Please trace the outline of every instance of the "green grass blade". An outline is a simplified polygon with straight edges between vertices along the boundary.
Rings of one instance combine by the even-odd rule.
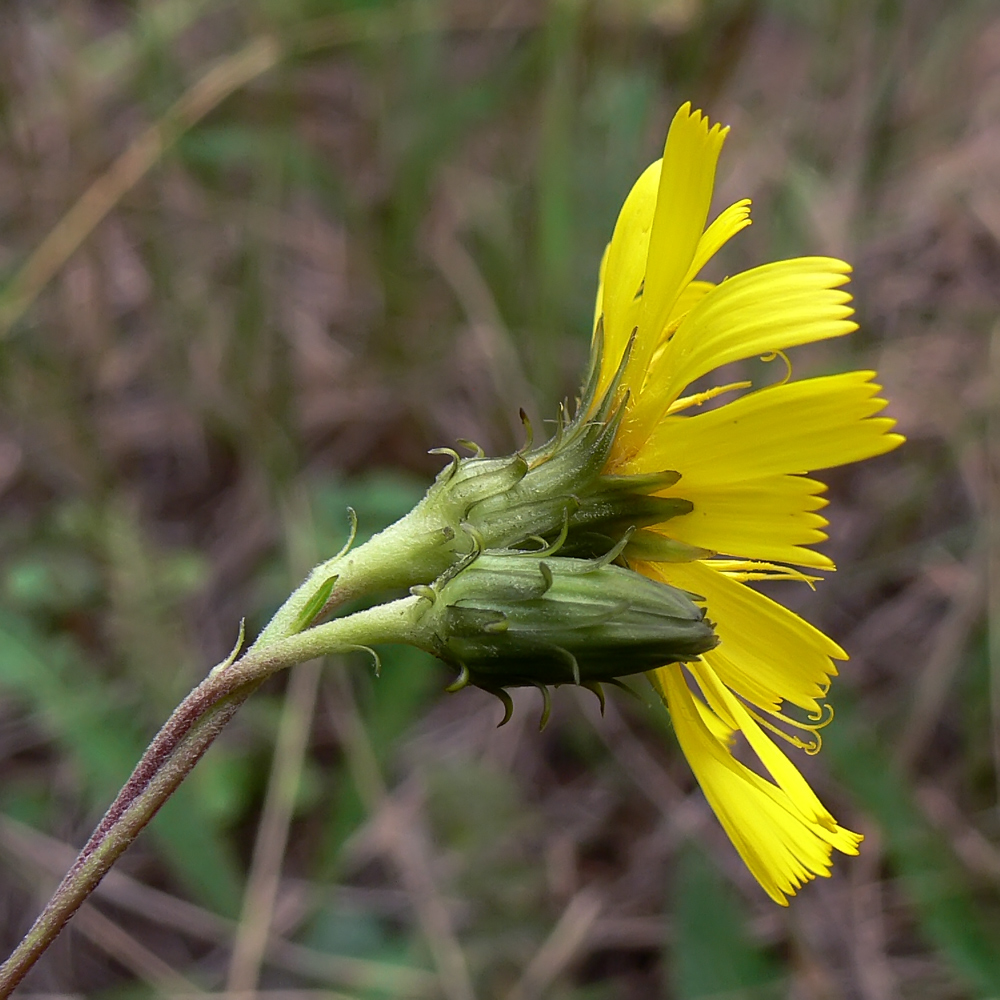
[[[673,898],[675,931],[670,949],[671,990],[668,995],[675,1000],[701,1000],[712,997],[722,1000],[776,1000],[782,994],[780,965],[747,935],[748,911],[722,876],[700,849],[690,844],[679,855]]]

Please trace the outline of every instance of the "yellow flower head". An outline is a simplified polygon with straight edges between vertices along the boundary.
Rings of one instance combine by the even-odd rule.
[[[876,416],[885,405],[868,371],[786,382],[753,391],[746,381],[683,393],[725,364],[848,333],[856,329],[845,286],[851,267],[838,259],[811,257],[769,263],[714,284],[697,279],[702,268],[724,243],[750,223],[748,199],[728,207],[706,228],[718,157],[727,131],[684,104],[671,124],[662,159],[647,167],[626,198],[601,266],[595,316],[596,401],[612,389],[625,405],[603,473],[638,477],[673,469],[680,477],[658,495],[688,501],[690,511],[643,530],[624,552],[633,570],[703,597],[721,642],[694,662],[661,667],[648,674],[670,711],[681,746],[710,804],[748,867],[769,895],[782,905],[807,879],[829,874],[832,848],[855,855],[862,837],[839,826],[765,729],[804,749],[819,750],[818,728],[827,720],[822,702],[844,650],[800,617],[745,584],[756,579],[817,579],[799,570],[834,570],[831,560],[808,546],[825,539],[823,484],[805,474],[881,454],[901,444],[892,419]],[[770,781],[736,760],[730,750],[736,732],[742,733]],[[741,393],[726,404],[702,411],[703,404],[723,394]]]

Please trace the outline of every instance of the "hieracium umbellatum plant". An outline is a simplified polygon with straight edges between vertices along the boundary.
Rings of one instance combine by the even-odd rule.
[[[586,686],[604,703],[604,686],[643,673],[669,710],[678,741],[709,803],[751,872],[770,897],[782,905],[805,881],[830,872],[832,849],[856,855],[862,837],[838,824],[776,741],[814,753],[831,714],[824,699],[845,652],[822,632],[750,585],[759,580],[815,581],[836,567],[812,545],[824,540],[824,485],[810,473],[885,453],[900,444],[870,371],[856,371],[800,380],[786,378],[760,387],[748,381],[721,383],[713,374],[728,363],[756,357],[786,359],[790,348],[852,332],[848,263],[823,256],[767,263],[714,284],[698,277],[715,252],[750,223],[748,200],[727,207],[706,227],[718,158],[727,132],[684,105],[671,123],[663,155],[642,174],[625,200],[600,267],[589,371],[574,407],[561,406],[553,435],[503,458],[441,450],[449,459],[421,502],[398,523],[319,565],[249,648],[218,665],[167,722],[38,922],[4,968],[0,994],[5,996],[197,760],[245,698],[272,672],[316,656],[385,643],[415,644],[446,661],[456,671],[452,691],[471,683],[498,696],[509,719],[511,686],[533,686],[542,692],[542,723],[549,717],[551,687]],[[350,601],[396,589],[403,597],[351,614],[337,614]],[[740,733],[768,778],[737,761],[731,749]]]

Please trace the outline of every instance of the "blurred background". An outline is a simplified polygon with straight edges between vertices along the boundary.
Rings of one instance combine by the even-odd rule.
[[[802,1000],[1000,997],[1000,817],[997,798],[1000,646],[988,623],[1000,621],[999,495],[990,471],[1000,459],[1000,9],[984,0],[402,0],[5,0],[0,10],[0,930],[5,950],[20,937],[169,710],[233,645],[242,616],[253,634],[313,563],[341,548],[353,505],[364,537],[409,510],[442,462],[426,449],[466,437],[499,454],[521,443],[520,406],[538,427],[576,387],[587,351],[598,262],[621,201],[685,99],[732,126],[721,163],[715,210],[750,195],[756,222],[713,263],[713,278],[780,257],[829,253],[853,261],[860,333],[793,354],[796,376],[875,366],[909,444],[898,452],[830,475],[831,554],[843,568],[814,592],[789,583],[778,594],[849,649],[822,755],[799,762],[842,823],[866,834],[864,851],[778,909],[750,879],[695,787],[662,711],[615,693],[602,721],[592,696],[557,690],[552,723],[538,734],[539,695],[521,691],[512,723],[499,731],[500,705],[478,690],[445,695],[449,671],[412,650],[385,649],[380,681],[363,655],[277,677],[258,693],[27,980],[23,993],[117,997],[211,993],[282,998],[798,998]]]

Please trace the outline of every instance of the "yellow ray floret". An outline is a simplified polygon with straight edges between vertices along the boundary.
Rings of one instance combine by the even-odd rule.
[[[724,210],[705,231],[698,242],[696,251],[681,286],[681,295],[689,283],[693,281],[708,262],[730,239],[751,224],[750,213],[751,199],[742,199]],[[676,304],[667,321],[667,325],[681,313]]]
[[[625,384],[634,398],[619,435],[619,453],[624,459],[636,454],[687,385],[724,364],[842,335],[855,331],[849,294],[840,288],[848,279],[849,265],[831,258],[802,258],[765,265],[737,275],[710,289],[682,320],[646,372]],[[637,345],[648,335],[641,327],[637,336]]]
[[[711,201],[717,162],[728,129],[717,124],[711,127],[700,111],[692,111],[689,103],[680,108],[673,119],[665,145],[645,265],[645,275],[638,326],[649,334],[638,340],[629,365],[637,372],[644,372],[659,332],[664,329],[671,311],[688,275],[703,237]]]
[[[668,705],[680,745],[707,799],[748,868],[772,899],[787,906],[787,896],[816,876],[829,876],[832,848],[847,854],[857,854],[861,836],[837,825],[799,773],[704,665],[695,666],[696,678],[709,706],[700,705],[687,685],[679,664],[652,671],[649,677]],[[737,728],[742,731],[777,784],[773,784],[734,759],[718,732]],[[703,717],[707,711],[720,717],[721,724],[710,728]]]
[[[823,713],[821,702],[829,688],[830,678],[838,673],[834,661],[847,659],[846,653],[823,633],[786,608],[714,567],[712,559],[684,563],[636,563],[635,568],[646,575],[699,595],[705,599],[709,617],[715,624],[720,646],[707,657],[721,656],[719,674],[728,687],[764,711],[779,710],[783,702],[789,702],[818,719]]]
[[[691,513],[673,518],[659,529],[671,538],[717,553],[754,559],[776,560],[823,570],[834,570],[834,563],[822,553],[806,547],[826,540],[826,518],[815,512],[828,505],[826,499],[818,495],[826,489],[825,485],[815,480],[799,476],[782,475],[722,484],[703,485],[682,480],[663,494],[681,496],[695,505]]]
[[[661,170],[661,161],[656,161],[643,172],[629,193],[619,215],[602,263],[602,278],[598,295],[599,309],[604,321],[604,348],[598,397],[607,389],[622,357],[632,333],[638,322],[650,234]]]
[[[662,418],[652,430],[640,453],[621,466],[624,473],[641,473],[667,468],[681,469],[686,483],[703,487],[789,473],[806,473],[842,465],[888,452],[898,446],[903,438],[890,432],[896,421],[877,415],[887,403],[876,395],[881,387],[873,381],[874,371],[854,371],[841,374],[789,382],[745,395],[714,410]]]
[[[605,350],[598,393],[608,387],[634,329],[641,327],[649,336],[638,339],[630,366],[637,372],[644,371],[680,295],[708,259],[730,238],[749,224],[749,201],[745,200],[729,208],[705,231],[719,153],[728,130],[717,125],[710,127],[702,113],[685,104],[675,115],[666,140],[663,158],[650,165],[635,183],[623,205],[602,263],[594,323],[603,314]]]
[[[722,364],[848,333],[858,327],[847,319],[853,314],[850,295],[840,287],[848,282],[851,266],[842,261],[823,257],[804,257],[762,265],[731,277],[715,287],[681,323],[661,361],[661,370],[646,373],[654,395],[669,395],[671,403],[686,385]],[[659,383],[657,376],[668,375],[667,385]]]
[[[777,560],[820,569],[834,569],[829,558],[806,547],[825,540],[826,519],[815,512],[825,506],[823,483],[795,474],[836,466],[885,453],[898,446],[903,437],[892,432],[895,421],[877,415],[885,406],[872,372],[859,371],[772,386],[706,412],[663,417],[638,452],[614,470],[623,474],[640,474],[670,468],[681,472],[681,480],[663,495],[682,496],[694,505],[691,513],[674,519],[662,529],[674,539],[719,553],[749,558]]]

